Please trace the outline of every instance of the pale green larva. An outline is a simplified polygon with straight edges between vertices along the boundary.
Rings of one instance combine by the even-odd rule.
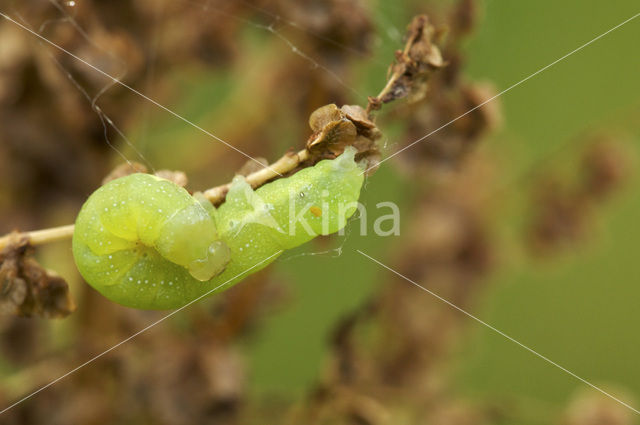
[[[230,259],[229,249],[220,239],[210,212],[213,207],[198,201],[182,188],[169,181],[145,174],[135,174],[109,182],[91,195],[79,213],[73,238],[73,253],[79,270],[88,282],[107,297],[119,303],[142,308],[164,307],[174,304],[176,299],[197,296],[199,291],[184,284],[188,281],[197,282],[207,281],[224,270]]]
[[[79,213],[73,239],[73,252],[78,269],[88,283],[112,301],[135,308],[164,309],[179,307],[216,288],[223,290],[245,277],[249,269],[251,274],[274,260],[279,252],[299,245],[321,234],[328,234],[338,231],[355,211],[363,181],[362,170],[354,161],[355,149],[349,148],[336,160],[324,160],[289,177],[277,180],[253,191],[243,177],[237,176],[232,183],[225,202],[217,210],[204,199],[198,199],[171,182],[147,174],[135,174],[109,182],[91,195]]]

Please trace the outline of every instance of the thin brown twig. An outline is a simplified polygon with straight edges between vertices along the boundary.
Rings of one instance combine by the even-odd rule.
[[[28,238],[31,245],[39,245],[64,240],[72,237],[74,229],[74,224],[57,227],[21,233],[20,236]],[[15,235],[13,232],[0,238],[0,252],[8,245],[10,241]]]
[[[292,171],[302,163],[310,158],[310,153],[307,149],[303,149],[296,153],[288,152],[275,162],[266,167],[245,176],[246,181],[254,188],[258,187],[271,180],[278,177],[277,173],[284,175]],[[232,183],[227,183],[204,191],[204,195],[212,204],[217,205],[223,202]]]

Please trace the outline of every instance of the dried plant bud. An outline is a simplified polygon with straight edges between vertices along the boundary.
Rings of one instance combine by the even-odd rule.
[[[149,171],[145,165],[135,162],[128,162],[119,165],[112,170],[102,181],[102,186],[109,182],[113,180],[133,174],[138,173],[146,173]]]
[[[490,420],[488,413],[474,404],[461,400],[445,400],[435,406],[429,413],[429,419],[428,423],[435,425],[481,425],[499,422]]]
[[[314,133],[309,138],[306,145],[311,159],[305,162],[305,166],[326,158],[334,158],[341,154],[346,146],[353,146],[357,149],[356,160],[360,161],[365,160],[368,173],[372,172],[381,157],[376,142],[381,136],[381,132],[362,107],[355,105],[345,105],[339,108],[333,103],[319,108],[310,115],[309,124]]]
[[[535,205],[534,216],[529,232],[530,248],[536,253],[545,253],[556,249],[564,245],[575,243],[582,239],[586,230],[587,209],[588,205],[584,198],[576,197],[574,192],[557,181],[547,179],[536,187],[533,204]]]
[[[29,240],[16,232],[7,246],[0,254],[0,314],[10,314],[22,316],[36,316],[44,318],[64,318],[75,310],[75,305],[70,296],[67,282],[59,276],[43,268],[31,257],[32,251]]]
[[[148,168],[143,164],[135,162],[128,162],[119,165],[112,170],[102,181],[102,185],[104,185],[110,181],[136,173],[149,173]],[[184,172],[180,171],[162,169],[155,172],[154,175],[156,176],[170,181],[181,187],[185,187],[188,182],[188,178]]]
[[[2,264],[0,267],[0,283],[1,287],[0,298],[0,315],[13,315],[18,314],[19,308],[24,302],[27,296],[27,285],[25,281],[17,276],[17,266],[14,260],[3,260]]]
[[[478,17],[478,8],[475,0],[460,0],[452,12],[452,15],[450,19],[451,24],[450,25],[452,35],[456,37],[467,35],[472,32],[476,24]]]
[[[489,132],[495,130],[501,126],[502,122],[502,117],[501,106],[499,102],[490,101],[497,93],[494,87],[490,84],[477,83],[477,84],[463,86],[461,90],[461,103],[458,116],[468,111],[473,109],[473,111],[459,121],[464,126],[459,130],[469,139],[477,139]]]
[[[418,109],[411,112],[409,139],[416,140],[424,136],[426,128],[437,128],[446,123],[451,123],[434,133],[425,140],[401,155],[402,164],[409,172],[416,173],[428,172],[430,174],[459,170],[462,163],[474,152],[476,147],[488,133],[497,129],[502,123],[501,105],[497,100],[488,101],[494,97],[496,92],[492,85],[484,83],[480,84],[476,83],[471,84],[460,81],[453,87],[443,83],[443,78],[435,78],[432,85],[430,101],[421,103]]]
[[[181,171],[163,170],[158,170],[155,174],[156,176],[170,181],[181,187],[185,187],[188,183],[188,179],[185,173]]]
[[[332,358],[327,371],[327,377],[328,381],[347,385],[355,383],[361,376],[366,374],[367,364],[366,354],[361,351],[364,347],[359,346],[357,338],[358,332],[372,320],[378,312],[379,303],[374,299],[367,302],[340,319],[334,326],[331,337]]]
[[[584,178],[584,191],[592,197],[596,199],[602,199],[617,189],[624,180],[628,173],[630,167],[629,160],[629,152],[619,145],[609,140],[603,140],[594,143],[587,149],[583,156],[582,163]]]
[[[347,119],[354,123],[357,128],[359,134],[372,139],[376,140],[381,136],[381,132],[370,118],[365,109],[358,105],[342,105],[341,111]]]
[[[407,69],[411,68],[417,72],[427,72],[445,65],[440,51],[438,47],[432,43],[434,37],[438,33],[430,23],[427,15],[419,15],[413,19],[408,28],[408,40],[407,45],[408,55],[411,62],[405,63]]]
[[[330,54],[335,57],[346,59],[355,52],[363,54],[369,51],[374,41],[375,26],[372,21],[371,11],[366,2],[358,1],[331,0],[317,1],[301,1],[282,0],[269,3],[278,7],[277,13],[283,16],[288,16],[291,22],[295,22],[297,28],[306,28],[313,37],[309,37],[309,42],[324,55]]]
[[[311,115],[309,119],[309,125],[314,132],[307,142],[306,147],[313,157],[318,158],[334,158],[342,152],[346,146],[352,145],[357,133],[356,127],[335,104],[329,104],[315,110]]]
[[[404,50],[396,52],[395,63],[391,65],[389,71],[390,77],[387,84],[380,94],[374,98],[369,98],[368,111],[378,110],[381,105],[401,98],[410,97],[411,103],[422,99],[426,93],[428,77],[433,70],[443,67],[445,64],[440,50],[433,42],[438,33],[431,23],[426,15],[418,15],[413,19],[408,28],[407,40]]]
[[[631,411],[614,400],[594,391],[590,391],[581,392],[573,399],[566,411],[564,419],[561,423],[565,425],[629,425],[635,422]]]
[[[204,389],[208,394],[212,402],[222,406],[226,405],[232,407],[238,405],[242,399],[245,383],[244,369],[242,361],[238,353],[228,346],[212,343],[198,351],[201,372],[206,381],[207,385]]]
[[[364,136],[359,135],[354,142],[353,145],[358,151],[355,158],[358,162],[362,160],[366,160],[366,170],[365,175],[368,176],[374,173],[377,169],[379,165],[381,157],[381,154],[375,140]]]
[[[606,139],[601,139],[589,145],[583,154],[581,165],[581,178],[572,183],[560,181],[550,176],[544,177],[534,188],[533,206],[534,216],[529,232],[530,246],[534,253],[546,253],[569,243],[574,243],[583,240],[591,226],[596,206],[621,185],[629,169],[629,154],[623,146]]]
[[[328,104],[317,109],[310,115],[309,120],[309,125],[314,133],[318,133],[322,131],[326,125],[332,122],[342,120],[343,115],[338,107],[334,104]]]
[[[437,198],[426,198],[416,214],[412,219],[413,227],[417,231],[407,240],[408,252],[402,261],[402,267],[420,274],[437,266],[447,266],[460,271],[469,271],[478,277],[489,270],[493,262],[493,254],[487,233],[484,229],[482,222],[473,208],[452,200]]]

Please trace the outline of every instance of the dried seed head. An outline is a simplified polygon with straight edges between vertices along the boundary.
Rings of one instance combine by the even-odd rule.
[[[9,314],[21,316],[36,316],[46,318],[64,318],[75,310],[75,305],[70,296],[68,285],[65,280],[53,272],[46,270],[31,257],[33,251],[30,245],[29,240],[18,233],[14,233],[14,236],[5,249],[0,252],[0,314]]]

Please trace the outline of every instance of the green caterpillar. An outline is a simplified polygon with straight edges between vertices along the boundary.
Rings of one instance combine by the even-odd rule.
[[[343,154],[334,160],[324,160],[289,177],[280,179],[253,190],[243,177],[235,176],[225,201],[217,210],[203,197],[193,196],[172,182],[148,174],[134,174],[111,181],[94,192],[83,206],[77,218],[73,239],[73,252],[76,265],[86,281],[110,300],[131,307],[145,309],[167,309],[180,307],[216,288],[216,292],[226,289],[246,276],[248,270],[252,273],[264,267],[278,256],[281,251],[298,246],[319,235],[326,235],[340,230],[355,211],[363,181],[362,168],[354,161],[355,149],[347,148]]]

